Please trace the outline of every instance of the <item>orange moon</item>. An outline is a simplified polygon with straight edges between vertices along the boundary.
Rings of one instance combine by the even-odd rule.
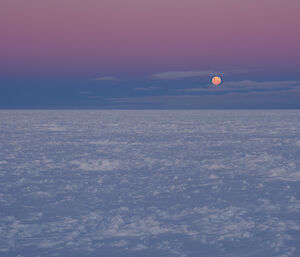
[[[222,81],[221,77],[217,76],[214,76],[212,79],[212,84],[216,86],[220,85]]]

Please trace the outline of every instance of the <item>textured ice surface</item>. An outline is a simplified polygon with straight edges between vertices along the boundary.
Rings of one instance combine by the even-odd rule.
[[[59,256],[69,257],[98,256],[132,256],[155,257],[159,256],[204,257],[295,257],[300,256],[300,111],[0,111],[0,256],[36,257]]]

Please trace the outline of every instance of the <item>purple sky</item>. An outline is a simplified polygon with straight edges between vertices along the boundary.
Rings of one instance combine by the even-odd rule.
[[[300,82],[299,76],[300,64],[300,17],[298,13],[300,9],[300,1],[296,0],[196,0],[84,0],[53,0],[49,1],[31,0],[2,0],[0,4],[0,29],[1,33],[0,48],[0,107],[34,107],[80,107],[135,108],[144,107],[179,108],[183,107],[216,108],[249,108],[253,107],[280,108],[299,108]],[[224,82],[219,90],[209,87],[211,75],[221,75]],[[229,99],[234,99],[234,106],[228,105]],[[245,106],[245,98],[250,103]],[[187,102],[194,102],[191,107]]]

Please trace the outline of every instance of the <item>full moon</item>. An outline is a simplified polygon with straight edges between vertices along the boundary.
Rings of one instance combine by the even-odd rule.
[[[214,76],[212,79],[212,84],[216,86],[220,85],[222,81],[221,77],[217,76]]]

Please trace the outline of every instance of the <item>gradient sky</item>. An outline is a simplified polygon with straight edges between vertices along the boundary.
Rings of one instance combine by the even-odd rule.
[[[300,0],[150,0],[33,0],[0,0],[0,108],[300,108],[300,46]],[[223,83],[220,88],[214,88],[209,84],[212,75],[222,75]]]

